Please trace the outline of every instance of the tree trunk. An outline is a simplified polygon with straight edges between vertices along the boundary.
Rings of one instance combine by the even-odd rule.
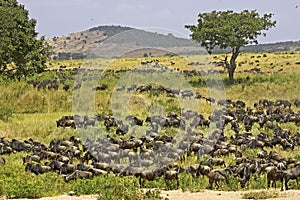
[[[232,49],[232,55],[230,59],[230,63],[228,63],[227,58],[227,56],[225,61],[226,63],[227,68],[228,66],[228,74],[229,84],[233,84],[234,82],[234,74],[236,67],[236,60],[239,54],[239,47],[236,47]]]
[[[229,83],[230,85],[234,83],[234,71],[235,71],[231,66],[228,70],[228,75]]]

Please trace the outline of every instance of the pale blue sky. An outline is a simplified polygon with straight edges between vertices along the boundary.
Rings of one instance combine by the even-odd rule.
[[[213,10],[233,10],[239,12],[245,9],[251,10],[255,9],[260,13],[275,13],[273,19],[277,21],[277,26],[267,32],[267,37],[259,39],[261,43],[295,40],[300,40],[300,0],[179,0],[106,0],[108,1],[100,0],[18,0],[30,11],[30,17],[38,20],[37,31],[48,38],[74,32],[86,30],[93,27],[101,25],[120,25],[138,28],[153,27],[157,27],[161,30],[165,30],[165,32],[179,32],[181,36],[189,37],[189,31],[183,27],[186,24],[196,24],[197,20],[197,16],[199,12],[209,12]]]

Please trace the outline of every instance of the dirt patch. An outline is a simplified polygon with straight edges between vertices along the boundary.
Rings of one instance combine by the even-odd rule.
[[[49,197],[45,197],[37,199],[35,200],[97,200],[97,196],[95,195],[83,195],[78,197],[78,196],[62,195],[61,196]],[[22,198],[24,199],[17,199],[20,200],[30,200],[26,198]]]
[[[206,190],[199,192],[193,193],[186,191],[188,192],[183,192],[180,190],[172,190],[168,191],[161,191],[161,196],[167,198],[171,200],[197,200],[201,199],[210,200],[231,200],[242,199],[242,194],[247,193],[253,191],[258,192],[261,190],[241,191],[216,191]],[[97,200],[97,196],[95,195],[85,195],[77,197],[78,196],[60,195],[62,196],[50,197],[44,197],[36,200]],[[299,200],[300,194],[300,190],[290,190],[281,192],[278,190],[276,191],[280,193],[278,198],[273,198],[276,200]],[[18,199],[21,200],[29,200],[27,199]],[[271,192],[276,190],[270,190]]]
[[[229,200],[242,199],[242,194],[245,193],[252,192],[250,191],[217,191],[205,190],[201,192],[194,193],[188,192],[183,192],[180,190],[174,190],[170,191],[161,191],[162,197],[166,197],[171,200],[196,200],[200,199],[211,200]],[[277,200],[299,200],[300,194],[300,190],[288,190],[290,191],[286,191],[280,192],[280,193],[278,198],[274,198]],[[259,189],[254,191],[259,192]]]

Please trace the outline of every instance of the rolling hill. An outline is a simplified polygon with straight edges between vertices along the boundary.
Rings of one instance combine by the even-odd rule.
[[[45,45],[52,46],[52,60],[61,59],[61,60],[90,58],[97,57],[121,57],[125,55],[128,56],[139,57],[178,54],[182,55],[185,54],[202,54],[206,52],[200,45],[188,39],[175,37],[170,33],[166,35],[128,27],[116,26],[99,26],[87,30],[48,39]],[[290,41],[286,42],[282,42],[269,44],[249,45],[241,49],[244,52],[270,52],[279,51],[300,50],[300,41]],[[214,49],[216,50],[212,53],[228,53],[229,50]]]

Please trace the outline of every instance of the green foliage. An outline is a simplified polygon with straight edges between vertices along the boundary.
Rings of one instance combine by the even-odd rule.
[[[0,120],[7,122],[10,117],[12,117],[13,111],[12,109],[5,107],[4,108],[0,108]]]
[[[145,192],[144,197],[145,200],[152,200],[159,199],[163,199],[160,195],[160,191],[158,190],[149,190]],[[167,200],[167,198],[164,199]]]
[[[261,199],[278,198],[279,196],[279,192],[277,191],[268,191],[262,190],[264,191],[253,192],[249,192],[245,193],[242,195],[242,199]]]
[[[238,180],[238,179],[233,176],[229,175],[227,175],[227,176],[229,183],[228,185],[225,181],[220,181],[220,186],[219,190],[226,191],[236,191],[240,189],[240,184]]]
[[[208,179],[201,176],[196,178],[194,178],[189,174],[185,172],[180,174],[179,175],[179,183],[180,187],[183,192],[187,191],[194,192],[198,192],[205,189],[209,186],[208,181]]]
[[[257,37],[262,34],[265,36],[265,33],[262,33],[262,30],[267,30],[274,26],[277,23],[270,20],[273,14],[264,14],[261,18],[256,10],[251,11],[245,10],[239,13],[236,13],[230,10],[225,11],[213,11],[210,13],[200,13],[198,16],[198,25],[186,25],[186,28],[190,29],[192,38],[194,40],[201,43],[201,45],[205,47],[209,51],[213,50],[217,45],[222,49],[229,47],[234,48],[238,48],[250,44],[254,43],[258,44]]]
[[[155,180],[151,181],[149,181],[145,180],[145,188],[153,188],[162,189],[166,188],[166,185],[163,177],[157,177]]]
[[[5,180],[6,183],[2,182],[1,184],[5,191],[6,195],[10,198],[37,198],[42,197],[42,187],[44,187],[40,184],[37,184],[31,180],[25,179],[22,177],[17,177],[17,178],[13,180],[11,179]]]
[[[200,42],[201,46],[205,47],[210,54],[215,47],[219,47],[223,49],[230,47],[232,53],[229,64],[226,56],[225,60],[224,60],[229,73],[229,80],[232,85],[233,81],[233,74],[236,68],[236,60],[240,52],[240,48],[246,45],[254,43],[258,44],[257,37],[261,35],[265,36],[267,34],[261,31],[267,30],[275,26],[276,21],[271,21],[272,14],[265,14],[261,17],[256,10],[251,11],[245,10],[241,11],[240,13],[236,13],[230,10],[225,11],[213,11],[210,13],[199,13],[198,18],[198,25],[186,25],[185,27],[189,29],[192,33],[191,36],[194,41]]]
[[[91,179],[83,179],[77,180],[72,183],[72,189],[76,195],[91,194],[98,194],[98,199],[105,200],[117,200],[122,199],[126,200],[155,199],[160,199],[159,195],[160,193],[156,191],[148,191],[144,194],[141,190],[137,179],[133,177],[119,177],[111,175],[107,176],[101,176],[95,177]]]
[[[249,183],[246,184],[246,187],[250,189],[267,189],[267,178],[266,174],[261,175],[255,174],[254,175],[250,177]]]
[[[23,5],[18,4],[17,0],[12,0],[8,1],[4,0],[0,0],[0,25],[1,23],[0,32],[0,75],[4,75],[11,79],[16,79],[20,80],[36,73],[40,73],[46,68],[45,64],[49,54],[48,48],[44,46],[44,36],[40,40],[36,38],[38,34],[35,30],[36,20],[32,19],[29,19],[29,14]]]
[[[42,175],[36,176],[30,173],[25,172],[24,167],[21,162],[22,157],[26,154],[22,153],[18,153],[8,156],[4,156],[7,162],[5,165],[1,166],[0,171],[1,176],[0,179],[0,194],[9,198],[39,198],[45,196],[51,196],[61,194],[65,191],[69,191],[69,186],[64,182],[62,178],[58,176],[56,172],[47,173]]]

